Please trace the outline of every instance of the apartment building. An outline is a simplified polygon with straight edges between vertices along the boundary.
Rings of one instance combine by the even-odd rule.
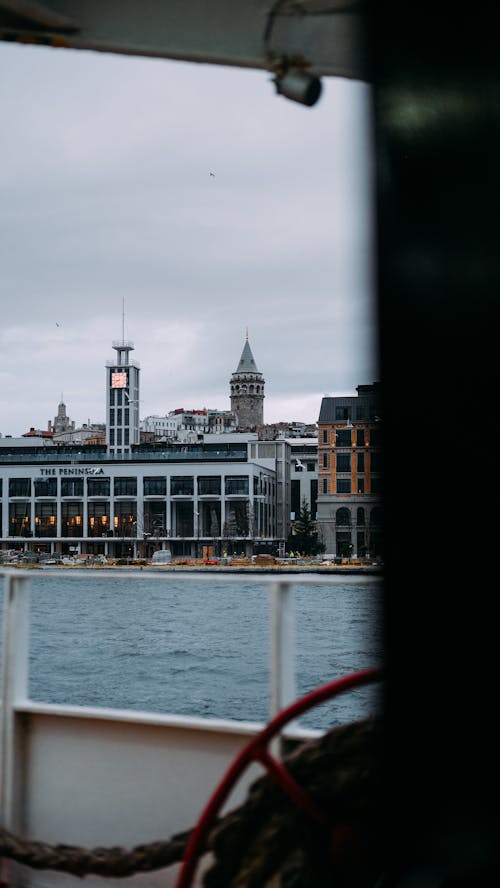
[[[380,399],[380,384],[374,383],[370,385],[357,385],[356,396],[323,397],[321,405],[318,426],[318,495],[317,518],[318,530],[326,546],[326,553],[343,557],[382,558],[382,506],[381,499],[382,465]]]

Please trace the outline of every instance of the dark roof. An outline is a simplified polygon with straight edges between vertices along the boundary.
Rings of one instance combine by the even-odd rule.
[[[249,343],[248,339],[247,339],[244,346],[236,372],[237,373],[259,373]]]

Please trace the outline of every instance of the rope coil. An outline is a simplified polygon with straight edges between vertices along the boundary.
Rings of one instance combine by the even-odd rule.
[[[375,717],[334,728],[320,737],[301,744],[278,764],[268,756],[263,743],[299,709],[306,709],[306,701],[320,702],[335,693],[380,677],[379,670],[367,670],[318,689],[284,710],[247,746],[269,771],[251,785],[244,803],[223,817],[216,817],[219,807],[211,801],[196,827],[176,834],[168,840],[139,845],[129,850],[118,847],[89,849],[61,844],[54,845],[17,836],[0,827],[0,856],[32,868],[65,872],[80,877],[95,875],[120,878],[164,868],[183,861],[179,884],[188,884],[185,873],[191,873],[199,855],[210,852],[212,859],[202,878],[205,888],[260,888],[279,873],[283,888],[320,888],[331,885],[334,872],[336,888],[346,885],[369,886],[381,869],[381,787],[380,776],[381,746],[381,720]],[[237,760],[229,771],[236,778],[242,772]],[[187,866],[192,846],[198,847],[192,867]],[[249,757],[244,748],[241,763]],[[349,879],[343,883],[344,871],[348,872]],[[200,821],[206,826],[200,833]]]
[[[316,874],[315,888],[322,886],[320,865],[331,867],[330,846],[336,846],[335,856],[340,860],[340,845],[345,846],[345,836],[353,831],[371,836],[372,858],[378,857],[374,843],[378,830],[378,772],[376,761],[381,727],[378,719],[370,719],[333,729],[321,737],[303,744],[282,760],[287,769],[329,815],[333,825],[332,831],[313,822],[306,812],[300,810],[266,774],[253,783],[243,805],[216,821],[203,850],[212,852],[213,862],[203,876],[205,888],[261,888],[276,870],[282,872],[285,886],[288,879],[297,878],[297,872]],[[88,849],[62,844],[54,845],[22,838],[0,828],[0,856],[38,870],[56,870],[83,877],[91,874],[119,878],[164,868],[181,862],[193,830],[178,833],[168,840],[139,845],[129,850],[118,847]]]

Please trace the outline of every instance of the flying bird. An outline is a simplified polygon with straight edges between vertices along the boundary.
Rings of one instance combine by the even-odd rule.
[[[209,174],[210,176],[215,178],[215,173],[211,171],[210,172]]]

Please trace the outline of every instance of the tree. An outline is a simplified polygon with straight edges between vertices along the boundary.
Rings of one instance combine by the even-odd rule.
[[[297,551],[304,555],[315,555],[325,551],[325,544],[319,540],[316,524],[313,520],[305,496],[302,501],[301,507],[298,518],[295,522],[291,533],[288,539],[288,550]]]

